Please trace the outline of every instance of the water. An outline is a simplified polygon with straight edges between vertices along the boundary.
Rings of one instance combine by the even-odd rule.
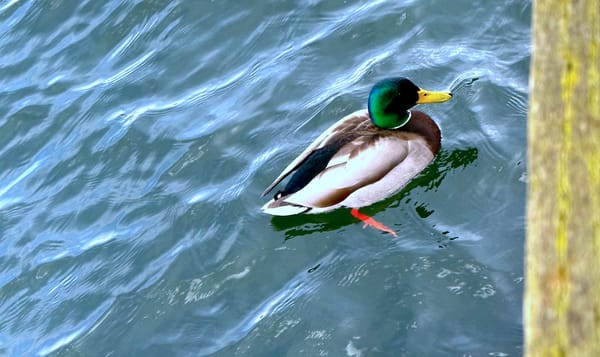
[[[483,5],[461,0],[447,5],[420,1],[285,1],[275,2],[193,1],[30,1],[0,0],[0,355],[89,356],[162,355],[271,356],[513,356],[522,354],[523,336],[521,309],[523,286],[524,211],[526,180],[526,116],[531,4],[522,0]],[[324,215],[275,218],[261,214],[261,192],[301,149],[340,116],[365,107],[369,86],[382,77],[404,75],[429,90],[452,89],[456,95],[449,103],[421,107],[441,124],[444,148],[435,162],[400,194],[363,210],[398,231],[398,238],[365,229],[343,209]]]

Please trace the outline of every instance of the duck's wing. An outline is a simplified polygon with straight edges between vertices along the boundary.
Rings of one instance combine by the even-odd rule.
[[[302,164],[306,162],[308,158],[320,149],[327,147],[331,148],[336,146],[341,147],[339,139],[345,136],[348,140],[348,134],[352,133],[354,129],[364,123],[370,122],[367,109],[354,112],[339,120],[331,126],[311,143],[301,154],[297,156],[263,192],[262,197],[267,194],[277,185],[290,174],[299,168]],[[314,160],[325,159],[329,160],[329,156],[312,160],[314,165]]]
[[[369,135],[363,135],[342,147],[329,161],[327,167],[318,174],[300,190],[283,197],[281,201],[298,206],[320,208],[332,207],[340,204],[352,193],[362,188],[375,183],[382,179],[405,161],[411,149],[410,137],[404,138],[387,131],[381,134],[376,132]]]

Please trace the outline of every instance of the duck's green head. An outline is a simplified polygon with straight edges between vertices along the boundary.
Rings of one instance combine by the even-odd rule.
[[[422,89],[406,78],[390,78],[382,80],[375,84],[370,93],[368,103],[368,108],[371,120],[376,126],[386,129],[393,129],[398,128],[406,124],[410,118],[410,114],[409,109],[417,104],[434,103],[439,103],[447,101],[453,96],[450,92],[435,92]]]

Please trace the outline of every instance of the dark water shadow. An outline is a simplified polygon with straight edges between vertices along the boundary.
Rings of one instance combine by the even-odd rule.
[[[464,168],[473,163],[478,158],[478,149],[474,148],[461,149],[450,151],[441,151],[433,162],[419,175],[397,194],[387,199],[367,207],[361,208],[361,212],[371,216],[375,216],[391,206],[397,206],[402,199],[415,187],[424,187],[426,191],[438,188],[448,173],[457,168]],[[285,241],[296,237],[336,230],[349,225],[358,223],[357,219],[351,216],[348,208],[341,208],[328,213],[299,215],[282,217],[276,216],[272,218],[271,222],[276,231],[285,231]],[[424,203],[416,207],[416,212],[422,218],[426,218],[434,212],[428,210]]]

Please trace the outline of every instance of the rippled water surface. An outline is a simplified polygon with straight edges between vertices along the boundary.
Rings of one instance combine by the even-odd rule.
[[[101,356],[517,356],[522,353],[523,333],[521,318],[526,170],[526,118],[531,6],[526,0],[476,5],[471,1],[252,1],[36,1],[0,0],[0,355]],[[344,208],[324,215],[273,218],[260,213],[261,192],[310,141],[341,116],[365,107],[368,90],[380,78],[403,75],[430,90],[451,89],[456,93],[451,102],[421,107],[440,123],[443,134],[443,151],[429,168],[398,195],[362,210],[395,229],[398,238],[362,227]]]

